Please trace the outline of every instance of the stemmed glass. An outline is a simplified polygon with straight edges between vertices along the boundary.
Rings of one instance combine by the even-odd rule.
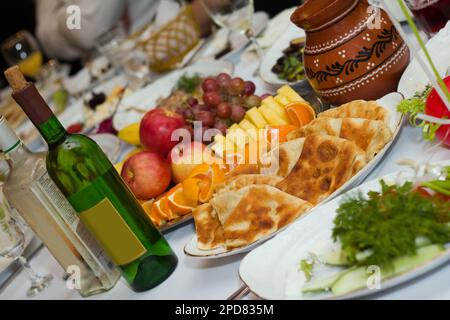
[[[27,260],[23,255],[25,248],[26,240],[24,230],[17,218],[13,218],[11,215],[6,213],[4,207],[0,205],[0,256],[12,262],[14,261],[18,261],[27,274],[31,282],[31,286],[27,291],[27,296],[31,297],[35,295],[39,292],[48,287],[54,276],[51,275],[40,276],[34,271]]]
[[[202,0],[205,9],[213,21],[220,26],[245,35],[250,40],[251,40],[255,47],[258,55],[259,61],[261,63],[264,54],[256,38],[253,28],[254,2],[253,0]]]
[[[43,55],[38,46],[36,39],[27,31],[20,31],[15,34],[3,42],[1,46],[1,52],[6,62],[11,66],[18,65],[21,71],[27,76],[36,79],[39,77],[43,61]]]

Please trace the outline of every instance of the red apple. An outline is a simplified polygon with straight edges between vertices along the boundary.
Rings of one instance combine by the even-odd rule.
[[[168,187],[171,181],[171,172],[170,167],[159,154],[152,152],[145,151],[136,154],[127,160],[124,164],[121,174],[122,177],[128,186],[136,197],[141,200],[148,200],[156,197],[162,194]]]
[[[172,148],[180,142],[178,141],[172,141],[172,133],[176,130],[183,127],[185,125],[185,121],[183,117],[173,112],[161,108],[157,108],[147,113],[142,120],[140,126],[140,140],[143,147],[147,150],[159,153],[162,157],[166,157]]]
[[[178,184],[188,178],[192,171],[197,165],[205,163],[210,164],[214,163],[214,158],[211,154],[207,149],[207,146],[197,141],[187,143],[181,143],[174,147],[169,154],[168,158],[168,162],[170,163],[172,171],[172,175],[174,182]]]

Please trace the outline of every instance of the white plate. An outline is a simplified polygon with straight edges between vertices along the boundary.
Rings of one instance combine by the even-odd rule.
[[[401,129],[403,118],[401,114],[396,111],[396,107],[402,100],[401,94],[396,93],[391,93],[378,100],[379,104],[390,111],[390,123],[389,125],[393,133],[393,138],[364,168],[326,199],[324,204],[337,196],[358,185],[363,181],[383,158],[393,144]],[[254,243],[247,246],[228,251],[224,248],[220,248],[213,250],[199,250],[197,244],[197,237],[195,234],[185,246],[184,251],[186,255],[198,258],[210,259],[213,258],[220,258],[237,254],[247,252],[260,245],[264,242],[286,229],[286,227],[272,234],[262,238]]]
[[[336,215],[336,210],[345,196],[343,195],[330,202],[314,209],[306,216],[292,225],[289,229],[272,240],[266,243],[246,256],[241,263],[239,270],[240,277],[253,293],[262,298],[267,299],[332,299],[355,298],[377,293],[415,278],[445,263],[450,260],[450,246],[444,254],[420,267],[382,282],[380,290],[372,290],[366,289],[340,296],[335,296],[331,294],[324,294],[313,296],[302,296],[301,289],[306,280],[303,276],[289,277],[289,287],[287,291],[286,279],[288,274],[296,273],[299,261],[308,257],[309,252],[320,253],[320,248],[332,243],[331,234],[334,225],[333,221]],[[369,191],[380,191],[380,180],[395,181],[398,174],[398,172],[368,182],[351,191],[352,195],[358,192],[365,194]],[[450,165],[449,160],[439,163],[445,165]],[[407,171],[403,178],[408,178]],[[411,170],[409,176],[412,177]]]
[[[445,76],[447,70],[450,66],[450,21],[444,28],[426,44],[427,49],[439,73],[442,77]],[[405,71],[399,83],[398,90],[400,92],[407,98],[411,98],[415,93],[415,92],[423,90],[426,85],[430,83],[430,81],[421,67],[416,58],[414,58]],[[423,51],[421,50],[419,54],[423,61],[426,61]]]
[[[289,27],[277,41],[273,45],[268,51],[264,57],[262,63],[260,71],[260,75],[263,80],[269,84],[276,85],[281,85],[289,83],[293,85],[302,81],[288,83],[286,80],[279,79],[277,74],[273,73],[272,69],[275,65],[278,59],[284,55],[283,51],[290,46],[290,43],[293,39],[301,37],[305,37],[305,32],[292,23],[290,23]]]
[[[168,97],[181,76],[185,74],[190,75],[198,74],[201,76],[212,76],[224,72],[232,74],[234,70],[234,66],[230,63],[225,61],[217,61],[212,60],[208,61],[203,61],[181,70],[175,71],[129,96],[124,98],[113,120],[114,128],[119,131],[129,125],[140,121],[144,114],[157,106],[157,101],[161,98]]]

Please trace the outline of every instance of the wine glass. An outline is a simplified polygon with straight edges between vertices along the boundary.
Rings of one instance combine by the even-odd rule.
[[[224,28],[243,34],[254,44],[259,59],[260,65],[264,54],[256,38],[253,28],[254,2],[253,0],[202,0],[202,3],[206,11],[215,23]]]
[[[107,58],[113,65],[116,69],[120,69],[123,58],[126,53],[123,46],[127,39],[127,31],[124,23],[120,21],[119,23],[118,23],[108,30],[100,35],[96,40],[96,47],[99,53]]]
[[[19,66],[21,72],[27,76],[32,78],[37,79],[39,75],[43,62],[43,55],[38,46],[36,39],[27,31],[20,31],[15,34],[3,42],[1,46],[1,51],[5,60],[10,66],[17,65]]]
[[[7,214],[3,206],[0,206],[0,256],[11,261],[18,261],[25,271],[31,282],[31,286],[27,291],[27,296],[32,297],[49,286],[53,276],[51,275],[40,276],[34,271],[27,260],[23,255],[26,243],[24,229],[17,220],[10,215]]]
[[[406,0],[405,2],[411,10],[415,17],[419,22],[426,33],[431,37],[437,33],[441,29],[445,26],[447,22],[450,18],[450,9],[449,11],[450,1],[448,0]]]

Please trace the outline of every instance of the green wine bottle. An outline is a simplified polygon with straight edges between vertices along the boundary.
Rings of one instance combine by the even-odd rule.
[[[84,135],[68,134],[38,92],[34,85],[26,82],[23,76],[15,66],[4,72],[13,90],[13,97],[37,128],[47,143],[49,148],[46,164],[49,175],[67,198],[84,223],[116,265],[120,267],[123,276],[134,290],[140,292],[153,288],[168,278],[175,269],[178,261],[176,256],[162,235],[154,226],[104,153],[93,140]]]

